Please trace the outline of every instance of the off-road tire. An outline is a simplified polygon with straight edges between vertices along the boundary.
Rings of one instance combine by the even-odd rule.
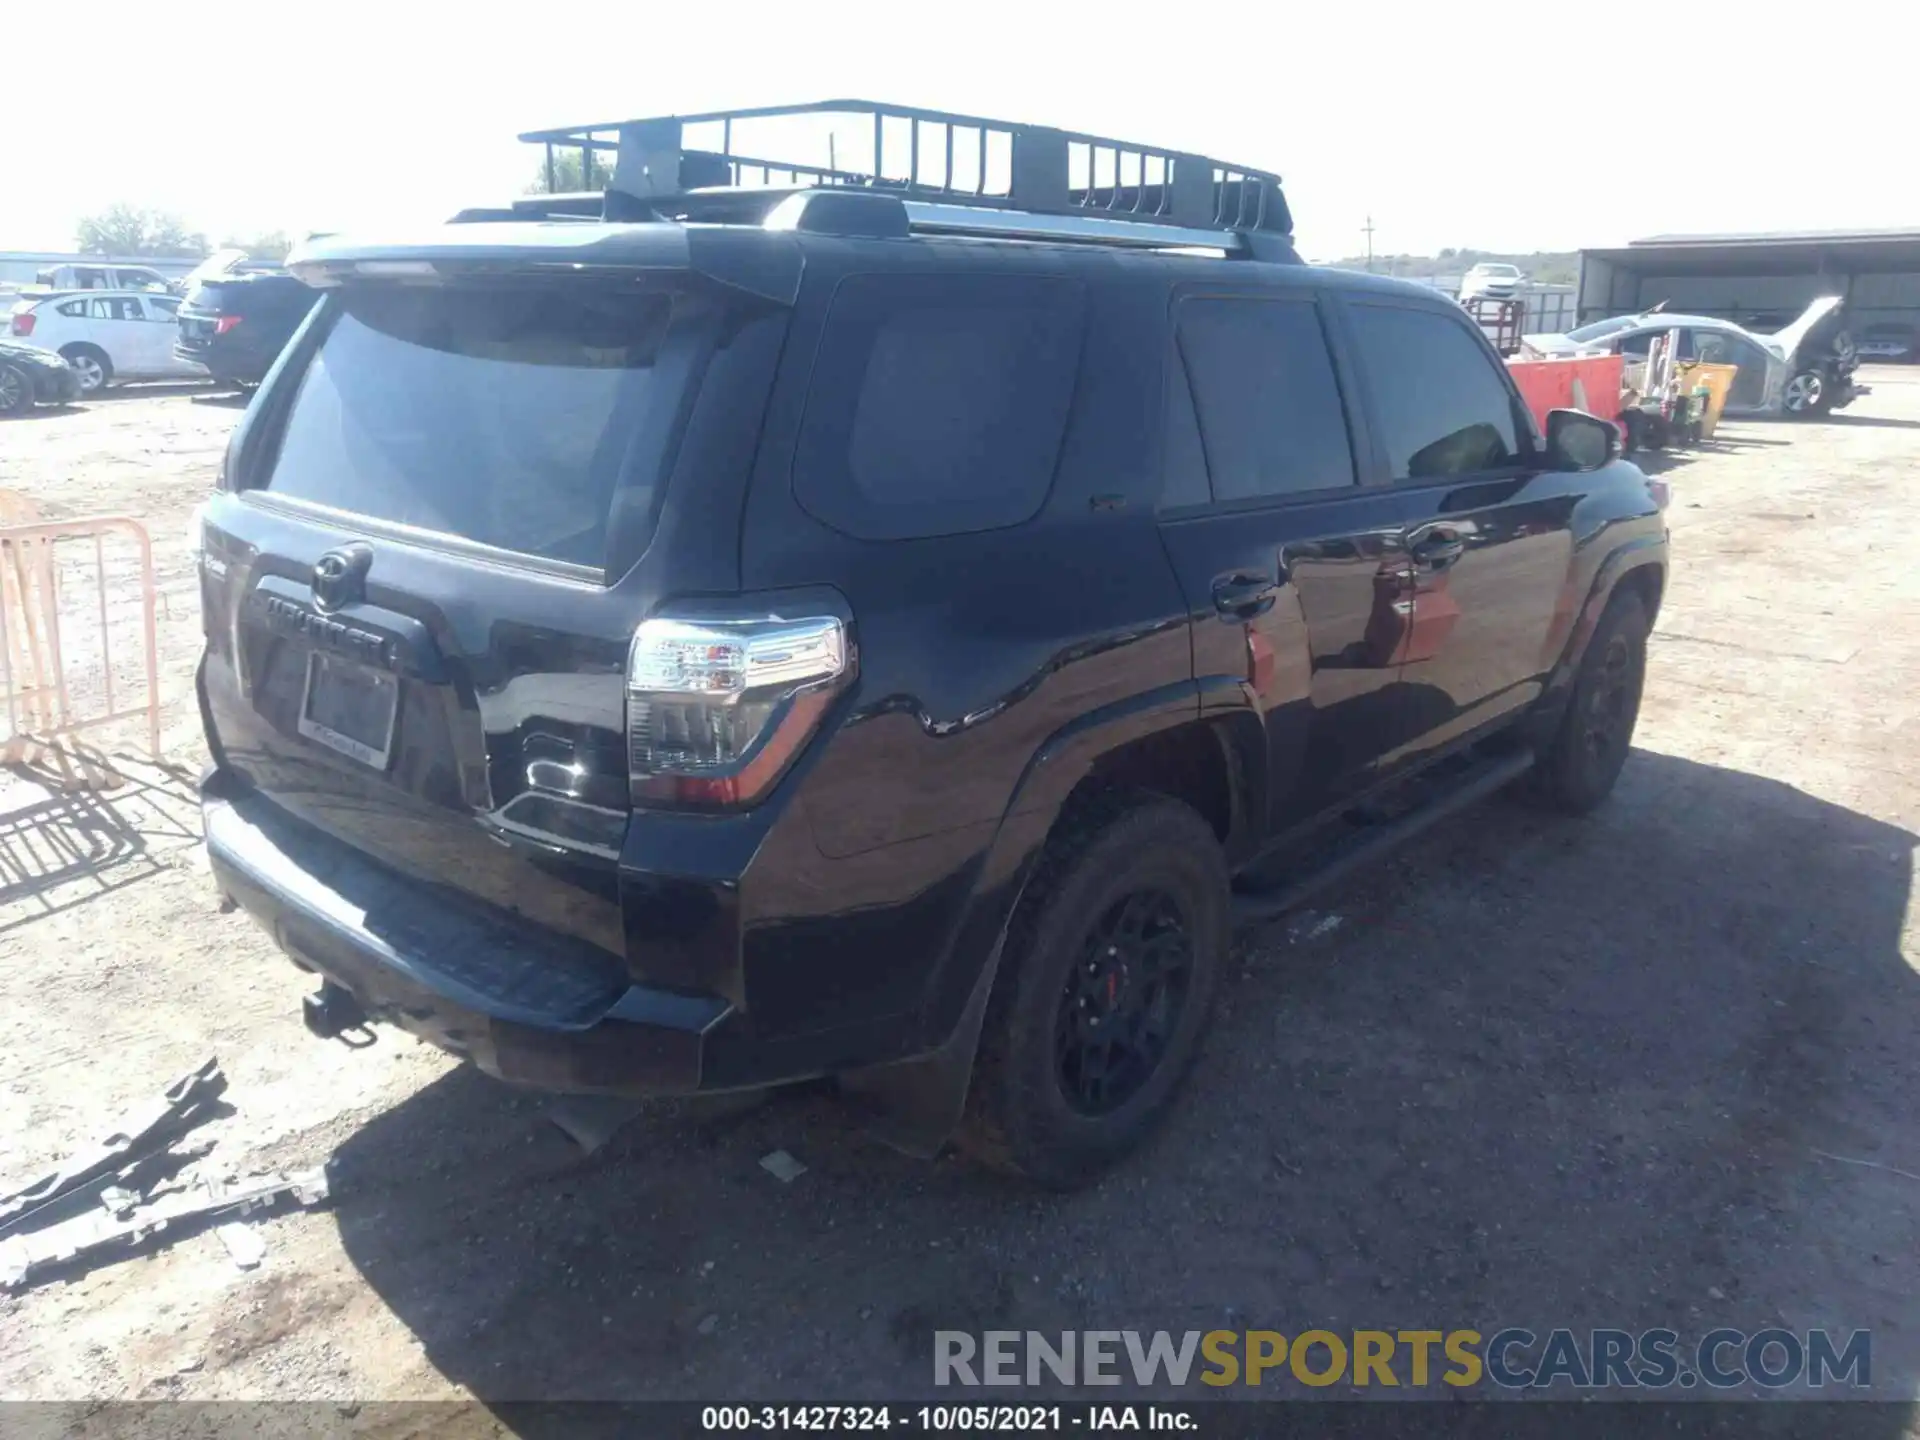
[[[1535,797],[1553,809],[1577,815],[1592,810],[1610,794],[1630,750],[1644,681],[1649,616],[1639,593],[1625,587],[1614,593],[1586,648],[1566,708],[1552,740],[1534,767],[1531,789]]]
[[[1053,1189],[1085,1184],[1142,1142],[1166,1113],[1198,1054],[1231,940],[1228,874],[1213,829],[1189,805],[1143,791],[1102,795],[1063,819],[1047,845],[1012,920],[990,998],[958,1143],[971,1157]],[[1087,1113],[1069,1096],[1058,1032],[1075,1001],[1067,987],[1084,983],[1076,967],[1090,961],[1094,938],[1132,895],[1172,901],[1187,943],[1186,982],[1158,1059],[1130,1095],[1107,1113]]]

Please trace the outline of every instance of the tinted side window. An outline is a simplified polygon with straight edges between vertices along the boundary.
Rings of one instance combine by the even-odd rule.
[[[1354,469],[1342,402],[1317,310],[1310,300],[1189,299],[1179,308],[1179,342],[1191,384],[1215,500],[1225,501],[1302,492],[1353,484]]]
[[[86,318],[88,302],[84,300],[76,300],[63,303],[55,307],[61,315],[73,318]]]
[[[1393,480],[1420,479],[1472,473],[1512,465],[1519,459],[1513,403],[1505,379],[1494,361],[1461,322],[1433,312],[1357,303],[1350,308],[1355,341],[1369,377]]]
[[[869,274],[848,277],[834,295],[819,348],[795,455],[793,489],[800,504],[822,521],[859,538],[882,540],[967,532],[1016,525],[1038,512],[1050,488],[1075,387],[1084,325],[1085,294],[1078,282],[1036,275]]]

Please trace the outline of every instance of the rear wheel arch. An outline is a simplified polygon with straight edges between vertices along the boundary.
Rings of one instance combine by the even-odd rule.
[[[1212,997],[1230,942],[1227,868],[1211,824],[1190,805],[1162,792],[1097,784],[1059,815],[1009,919],[969,1075],[958,1141],[973,1157],[1049,1186],[1065,1188],[1087,1181],[1146,1139],[1173,1101],[1207,1030]],[[1102,948],[1084,949],[1088,933],[1099,936],[1104,914],[1146,897],[1167,907],[1180,955],[1179,990],[1157,1000],[1137,997],[1161,1014],[1137,1088],[1116,1097],[1114,1107],[1081,1114],[1053,1082],[1060,1015],[1072,1016],[1070,990],[1062,997],[1060,979],[1078,980],[1082,957],[1091,972]],[[1106,1000],[1125,999],[1155,975],[1151,958],[1128,955],[1125,939],[1116,938],[1117,974],[1106,976]]]
[[[1146,803],[1174,801],[1192,810],[1229,854],[1250,831],[1261,780],[1248,757],[1265,757],[1257,717],[1235,713],[1201,719],[1194,685],[1189,680],[1084,716],[1043,743],[1030,762],[1010,798],[955,932],[955,939],[927,995],[921,1019],[933,1048],[912,1060],[841,1074],[842,1087],[861,1093],[876,1110],[879,1134],[910,1153],[931,1154],[953,1135],[970,1089],[985,1012],[1002,976],[1002,958],[1023,906],[1031,902],[1048,860],[1074,853],[1075,837],[1095,835],[1118,811]]]
[[[981,867],[961,928],[975,939],[951,955],[929,998],[928,1015],[936,1034],[947,1035],[980,974],[967,952],[980,953],[983,927],[1000,941],[1046,846],[1104,796],[1122,791],[1149,791],[1187,804],[1203,817],[1231,854],[1255,811],[1248,799],[1261,776],[1250,773],[1249,756],[1264,757],[1263,741],[1247,742],[1240,716],[1200,718],[1195,684],[1186,680],[1091,712],[1056,732],[1035,751],[1015,786]],[[1249,713],[1243,723],[1257,728],[1258,720]]]
[[[1245,833],[1252,808],[1248,792],[1253,778],[1249,773],[1259,750],[1249,746],[1229,719],[1201,719],[1163,729],[1113,747],[1099,755],[1069,794],[1055,828],[1070,810],[1090,803],[1100,793],[1118,790],[1150,792],[1183,802],[1200,814],[1223,845],[1230,846]],[[1257,730],[1257,721],[1249,714],[1243,718]]]

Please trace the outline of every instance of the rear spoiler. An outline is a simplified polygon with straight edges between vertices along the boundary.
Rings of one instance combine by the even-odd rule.
[[[308,285],[320,289],[360,280],[430,285],[484,277],[514,275],[559,278],[595,272],[685,274],[783,306],[797,300],[803,262],[798,244],[791,235],[758,229],[631,224],[507,222],[481,225],[450,223],[410,241],[366,244],[335,236],[318,237],[297,246],[287,261],[287,270]]]

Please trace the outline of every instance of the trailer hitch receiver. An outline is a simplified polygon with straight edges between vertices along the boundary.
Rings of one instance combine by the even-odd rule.
[[[323,982],[318,990],[302,998],[303,1019],[307,1029],[319,1039],[336,1039],[347,1032],[364,1028],[368,1022],[368,1016],[356,997],[343,986],[329,980]]]

